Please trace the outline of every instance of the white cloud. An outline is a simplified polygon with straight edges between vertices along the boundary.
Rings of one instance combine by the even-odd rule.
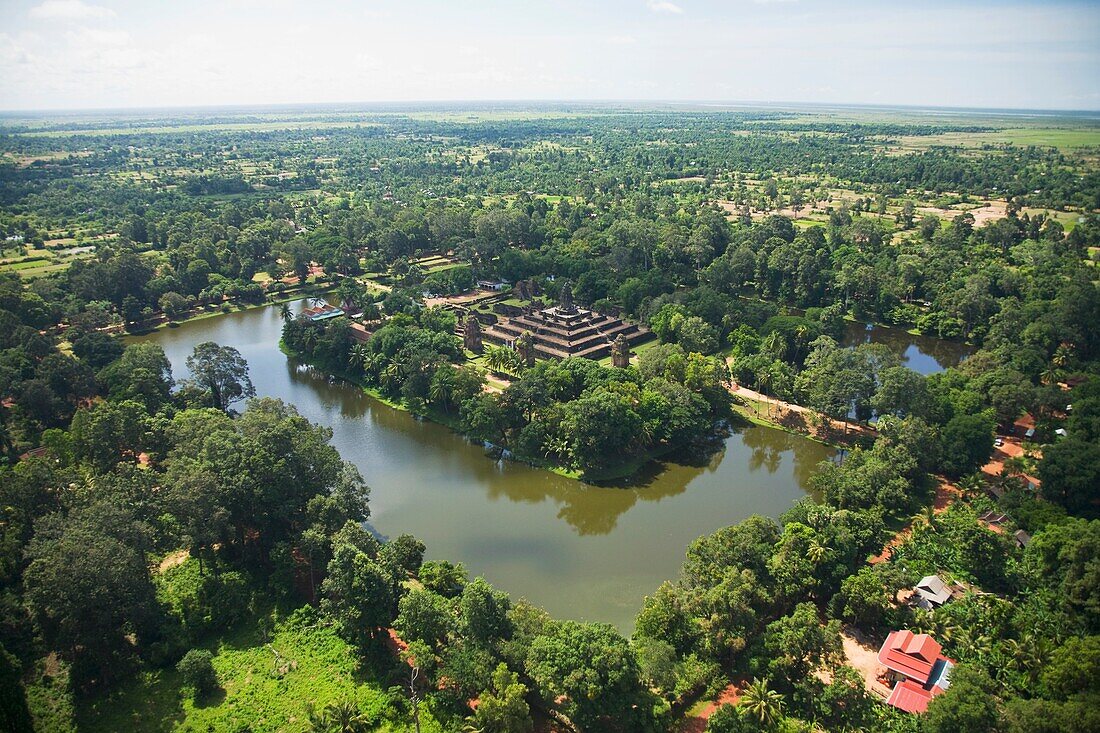
[[[112,9],[101,6],[86,3],[81,0],[46,0],[42,4],[31,8],[28,13],[32,18],[47,20],[79,20],[114,17],[115,13]]]
[[[684,11],[682,7],[668,0],[647,0],[647,4],[650,10],[656,13],[684,14]]]
[[[131,35],[125,31],[119,30],[95,29],[82,27],[75,30],[66,31],[65,38],[74,46],[81,50],[95,51],[107,47],[114,47],[131,45]]]
[[[613,35],[606,38],[606,42],[612,45],[631,45],[637,43],[637,39],[633,36],[627,35]]]

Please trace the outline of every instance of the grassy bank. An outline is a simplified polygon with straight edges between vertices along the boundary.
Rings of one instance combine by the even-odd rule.
[[[739,394],[735,398],[733,408],[736,413],[753,424],[783,431],[829,447],[840,449],[849,447],[843,444],[826,440],[806,431],[796,429],[761,414],[761,410],[768,410],[769,403],[751,399]]]
[[[279,293],[279,297],[272,299],[267,299],[259,303],[236,303],[229,306],[230,310],[226,311],[219,307],[209,311],[196,313],[179,320],[169,320],[149,328],[128,331],[126,335],[144,335],[168,328],[175,328],[188,323],[225,315],[276,305],[293,302],[308,297],[321,295],[332,291],[336,287],[330,283],[323,286],[310,286],[290,292]]]
[[[387,669],[396,661],[381,651],[377,670],[363,666],[356,650],[311,612],[286,614],[258,598],[257,606],[268,608],[251,614],[232,629],[207,637],[201,646],[212,652],[220,689],[196,701],[175,668],[145,669],[104,696],[74,697],[68,686],[65,665],[51,662],[28,687],[28,697],[37,730],[48,731],[250,731],[254,733],[311,730],[306,706],[310,703],[318,710],[330,704],[353,700],[378,731],[407,731],[408,727],[402,696],[388,692]],[[191,559],[165,572],[164,583],[186,582],[196,561]],[[423,731],[442,731],[441,726],[423,709],[421,720]]]

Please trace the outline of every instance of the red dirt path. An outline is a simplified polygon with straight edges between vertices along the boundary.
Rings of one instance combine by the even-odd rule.
[[[934,513],[938,514],[944,512],[962,493],[960,489],[943,477],[939,477],[933,507]],[[911,533],[911,523],[907,523],[886,545],[882,552],[869,560],[872,565],[884,562],[890,558],[893,548],[905,542]]]
[[[683,720],[679,728],[679,733],[703,733],[706,729],[709,718],[724,704],[736,705],[740,699],[740,687],[735,683],[730,683],[716,698],[695,714],[687,717]]]

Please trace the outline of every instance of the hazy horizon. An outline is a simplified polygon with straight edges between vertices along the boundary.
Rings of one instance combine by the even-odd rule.
[[[792,100],[772,101],[750,100],[624,99],[455,99],[368,100],[335,102],[275,102],[248,104],[181,104],[111,107],[47,107],[32,109],[0,108],[0,117],[75,115],[134,115],[160,113],[281,112],[337,112],[351,114],[391,113],[438,109],[449,111],[474,112],[482,108],[516,108],[529,107],[542,111],[553,111],[555,107],[574,107],[581,111],[605,109],[609,111],[680,110],[728,109],[745,110],[802,110],[905,111],[920,114],[953,113],[981,116],[1062,117],[1100,117],[1100,108],[971,107],[940,105],[884,104],[849,102],[816,102]]]
[[[862,106],[1012,111],[1100,111],[1100,5],[1087,0],[950,2],[927,0],[896,7],[864,0],[840,3],[823,0],[612,0],[600,3],[563,0],[518,3],[499,0],[332,1],[307,3],[290,0],[198,0],[188,4],[128,0],[2,0],[0,8],[0,110],[8,112],[79,112],[211,107],[458,104],[666,104]]]

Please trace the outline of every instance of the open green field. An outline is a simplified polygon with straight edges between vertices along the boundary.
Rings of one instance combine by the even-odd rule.
[[[235,629],[210,639],[204,646],[215,655],[213,661],[221,689],[204,699],[196,701],[174,668],[143,672],[110,695],[89,702],[73,701],[64,691],[64,665],[40,676],[27,692],[38,731],[250,731],[254,733],[311,730],[305,705],[311,702],[318,711],[329,704],[352,700],[377,726],[370,730],[402,732],[407,727],[387,722],[404,702],[393,699],[379,679],[380,671],[364,669],[357,660],[357,652],[338,636],[331,625],[321,623],[311,614],[281,618],[278,611],[266,611],[241,622]],[[197,561],[189,559],[165,572],[166,583],[192,583],[197,577]],[[440,726],[424,711],[420,718],[424,731],[441,731]],[[378,652],[384,670],[393,661],[386,652]]]
[[[320,121],[264,121],[237,123],[223,123],[153,126],[122,126],[103,128],[95,127],[61,130],[41,130],[21,133],[29,137],[60,138],[74,136],[98,136],[145,134],[180,134],[202,132],[230,132],[234,131],[251,132],[286,130],[318,130],[340,128],[369,127],[379,125],[368,121]]]
[[[305,731],[310,729],[304,702],[313,701],[318,710],[328,704],[352,699],[368,714],[385,706],[388,698],[379,683],[368,681],[356,662],[353,650],[337,636],[331,627],[305,627],[299,624],[281,623],[268,640],[260,633],[258,624],[249,624],[210,644],[222,690],[206,700],[194,701],[175,670],[146,672],[107,698],[100,698],[90,705],[65,705],[52,698],[58,688],[41,682],[30,690],[29,696],[40,731],[221,731],[225,730],[276,731]],[[422,720],[425,730],[441,730],[432,720]],[[405,729],[384,724],[375,730],[396,731]]]
[[[1082,127],[1078,128],[1060,127],[1024,127],[985,132],[953,132],[927,136],[907,136],[899,138],[900,148],[907,150],[921,150],[936,146],[978,148],[984,145],[1009,144],[1022,147],[1031,146],[1052,147],[1064,152],[1090,148],[1100,148],[1100,127]]]

